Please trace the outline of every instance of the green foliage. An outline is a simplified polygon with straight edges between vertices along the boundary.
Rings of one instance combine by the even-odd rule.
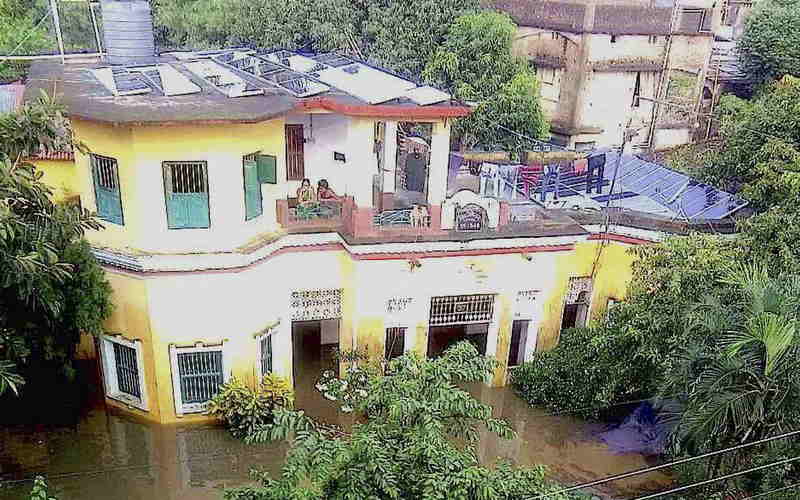
[[[238,379],[234,378],[220,387],[219,391],[209,402],[207,413],[220,419],[235,437],[244,438],[251,435],[258,429],[273,422],[273,415],[276,408],[291,408],[293,401],[293,392],[289,383],[286,379],[273,374],[266,374],[255,389],[250,387]]]
[[[42,14],[38,14],[25,0],[3,0],[0,4],[0,54],[10,54],[15,48],[19,54],[39,53],[48,50],[51,46],[48,36],[47,24],[38,24]],[[24,77],[27,67],[25,63],[0,61],[0,82],[17,80]]]
[[[86,229],[97,229],[101,227],[91,214],[73,207],[55,205],[49,198],[50,189],[40,182],[42,174],[21,159],[41,147],[52,148],[64,140],[63,118],[58,107],[48,98],[43,97],[37,101],[26,104],[19,113],[0,116],[0,360],[4,361],[2,370],[5,375],[36,361],[37,367],[30,370],[40,371],[39,362],[50,362],[71,376],[71,362],[81,331],[101,333],[103,320],[111,313],[110,288],[82,236]],[[4,375],[0,389],[19,387],[19,379]]]
[[[758,3],[747,19],[744,33],[737,44],[744,69],[753,80],[757,84],[779,79],[788,74],[800,77],[800,17],[800,0],[768,0]]]
[[[29,500],[56,500],[55,498],[50,496],[48,491],[48,487],[45,479],[41,476],[37,476],[34,481],[34,485],[30,495]]]
[[[361,0],[158,0],[154,5],[157,41],[161,47],[176,48],[214,48],[236,45],[245,45],[266,48],[310,49],[317,52],[338,50],[362,57],[407,75],[419,75],[430,57],[442,42],[453,19],[478,7],[478,0],[416,0],[385,0],[365,2]]]
[[[263,473],[255,474],[260,485],[225,491],[227,500],[309,499],[360,499],[373,498],[402,499],[520,499],[556,490],[555,486],[547,482],[543,467],[517,468],[502,462],[488,468],[478,463],[476,446],[479,429],[484,427],[505,438],[513,437],[514,433],[507,423],[491,418],[491,407],[476,400],[458,386],[458,382],[483,380],[491,374],[495,361],[480,356],[470,343],[461,343],[448,350],[439,359],[422,359],[412,352],[389,362],[387,375],[369,374],[364,393],[344,405],[353,404],[364,422],[354,426],[351,435],[335,436],[320,431],[300,412],[284,412],[276,416],[279,424],[297,434],[280,478],[274,479]],[[353,368],[344,378],[348,385],[358,385],[365,372]],[[549,498],[562,499],[566,497],[556,495]]]
[[[519,393],[532,404],[545,406],[557,411],[581,410],[577,414],[594,418],[602,415],[602,408],[623,402],[653,396],[661,383],[663,375],[675,361],[673,354],[690,341],[690,333],[684,328],[683,315],[701,289],[712,291],[724,300],[729,300],[730,292],[725,286],[709,290],[709,284],[718,282],[729,263],[739,257],[740,251],[735,242],[712,236],[694,235],[690,237],[673,237],[659,244],[635,247],[631,250],[637,255],[627,300],[617,305],[611,312],[609,321],[584,329],[569,330],[563,333],[558,346],[551,351],[538,354],[515,371],[512,382]]]
[[[473,114],[456,122],[453,133],[468,147],[478,145],[510,152],[517,155],[531,146],[531,142],[521,138],[513,132],[537,139],[547,138],[549,128],[539,101],[539,83],[524,61],[513,54],[513,43],[517,28],[509,16],[498,12],[485,11],[459,17],[453,24],[443,44],[430,60],[424,72],[425,79],[449,90],[460,100],[479,102]]]
[[[702,171],[706,178],[729,189],[740,190],[742,195],[751,201],[754,207],[761,210],[783,202],[796,200],[800,192],[800,118],[796,112],[800,107],[800,78],[786,77],[779,81],[768,85],[758,97],[749,102],[734,96],[723,96],[720,103],[721,126],[720,130],[721,142],[718,153],[710,164]]]

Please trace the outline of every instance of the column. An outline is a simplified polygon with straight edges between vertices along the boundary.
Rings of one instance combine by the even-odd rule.
[[[387,121],[385,129],[384,158],[384,172],[383,193],[394,193],[396,188],[397,149],[397,136],[398,122],[394,121]]]
[[[441,205],[446,197],[449,160],[450,138],[450,123],[438,122],[433,124],[432,138],[431,143],[431,153],[429,169],[428,201],[430,205],[437,206]]]
[[[361,208],[372,206],[373,175],[377,172],[376,159],[374,153],[374,124],[372,120],[355,118],[350,118],[348,132],[348,156],[344,165],[347,190],[346,194],[353,197],[357,206]]]

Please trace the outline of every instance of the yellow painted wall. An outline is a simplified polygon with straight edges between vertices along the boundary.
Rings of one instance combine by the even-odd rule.
[[[37,170],[43,173],[41,181],[52,189],[52,200],[59,203],[71,197],[79,194],[78,178],[74,161],[54,160],[36,160],[31,162],[36,166]]]
[[[76,138],[81,141],[94,153],[115,158],[118,163],[125,226],[105,222],[105,230],[88,233],[87,238],[96,246],[160,253],[183,253],[229,251],[242,245],[256,236],[276,229],[275,199],[285,197],[285,152],[284,121],[280,119],[254,124],[118,127],[73,119],[73,127]],[[211,227],[207,229],[167,229],[162,167],[163,161],[206,161],[208,169]],[[259,151],[278,157],[277,185],[262,185],[263,215],[245,222],[245,216],[242,157]],[[86,207],[92,210],[96,208],[88,156],[76,151],[76,187]]]

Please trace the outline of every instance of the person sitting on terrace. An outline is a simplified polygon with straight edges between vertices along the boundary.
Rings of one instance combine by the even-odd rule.
[[[297,191],[297,202],[299,206],[308,206],[313,204],[317,201],[316,194],[314,190],[311,186],[310,180],[307,178],[302,179],[301,185]]]
[[[329,182],[325,179],[321,179],[318,183],[317,194],[317,199],[321,201],[338,201],[339,197],[335,193],[329,186]]]

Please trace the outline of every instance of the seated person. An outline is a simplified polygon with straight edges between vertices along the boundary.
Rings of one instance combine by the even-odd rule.
[[[327,179],[322,179],[318,182],[317,195],[317,199],[321,201],[339,201],[339,197],[335,193],[329,186]]]
[[[314,190],[311,186],[309,178],[304,178],[302,181],[300,186],[297,191],[297,200],[298,206],[302,206],[305,207],[313,205],[317,200],[316,194]]]

